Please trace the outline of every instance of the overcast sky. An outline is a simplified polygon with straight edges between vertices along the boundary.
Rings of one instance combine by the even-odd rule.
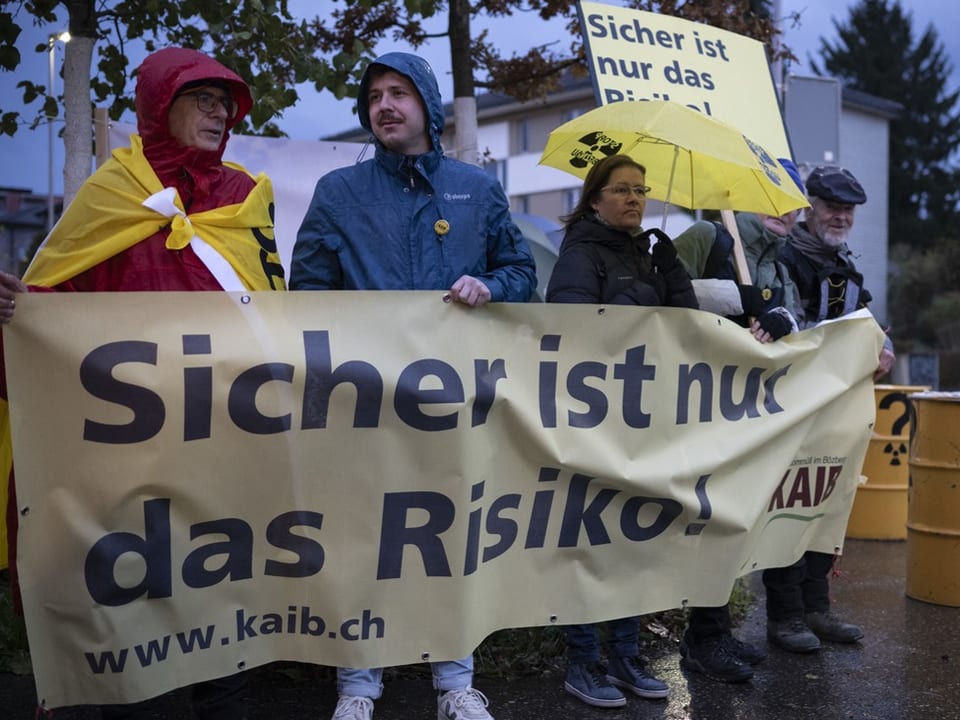
[[[812,74],[807,64],[808,56],[818,57],[819,39],[837,40],[831,18],[846,22],[853,0],[780,0],[782,16],[800,13],[799,25],[784,23],[784,41],[801,61],[789,67],[789,72],[800,75]],[[44,194],[47,190],[48,131],[42,127],[32,131],[23,127],[14,138],[0,135],[0,186],[27,187]],[[317,93],[309,86],[301,88],[301,103],[287,111],[277,124],[293,139],[315,139],[355,127],[356,123],[352,100],[337,101],[328,93]],[[954,90],[960,83],[960,34],[949,22],[958,18],[956,0],[902,0],[901,4],[912,14],[915,38],[932,22],[954,69],[951,86]],[[21,96],[15,84],[24,77],[41,84],[47,84],[47,53],[34,53],[33,48],[51,33],[63,29],[60,25],[25,29],[18,44],[23,59],[16,73],[0,72],[0,94],[5,111]],[[537,37],[537,44],[549,42],[555,37],[561,50],[569,41],[562,23],[545,24],[533,14],[528,18],[521,16],[506,20],[490,21],[490,34],[506,54],[528,50],[531,37]],[[452,100],[452,82],[450,75],[449,46],[444,38],[418,50],[432,64],[439,79],[444,100]],[[291,0],[290,7],[293,13],[321,14],[334,5],[328,0]],[[54,191],[62,192],[63,144],[56,139],[54,158]],[[55,56],[58,72],[63,60],[63,46],[58,44]],[[387,42],[378,51],[411,49]],[[444,29],[442,20],[435,27]]]

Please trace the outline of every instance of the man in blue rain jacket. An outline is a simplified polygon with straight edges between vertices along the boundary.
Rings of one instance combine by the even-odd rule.
[[[358,114],[362,126],[374,135],[376,157],[322,176],[301,226],[293,252],[290,282],[291,290],[447,290],[453,300],[473,307],[491,302],[526,302],[536,288],[535,264],[525,239],[511,220],[505,193],[495,178],[478,167],[445,156],[439,140],[444,126],[444,112],[436,79],[427,61],[409,53],[388,53],[366,68],[358,93]],[[432,663],[433,681],[438,693],[438,720],[491,720],[485,696],[473,687],[473,656],[459,660]],[[339,668],[336,720],[371,720],[374,700],[382,696],[382,668]]]

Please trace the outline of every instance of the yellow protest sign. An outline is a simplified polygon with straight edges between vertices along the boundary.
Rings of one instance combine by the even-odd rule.
[[[668,100],[688,106],[733,126],[777,157],[792,158],[763,44],[750,38],[707,25],[665,15],[630,9],[604,3],[583,1],[578,4],[583,36],[595,92],[601,104],[650,100]]]
[[[38,694],[45,706],[136,701],[175,687],[280,660],[365,667],[464,657],[497,628],[596,621],[682,606],[724,604],[736,577],[759,568],[789,564],[807,548],[831,552],[840,545],[876,413],[871,378],[884,334],[866,312],[761,346],[746,330],[707,312],[680,309],[497,303],[474,309],[443,302],[441,293],[332,292],[248,293],[26,294],[4,334],[20,525],[18,560]]]

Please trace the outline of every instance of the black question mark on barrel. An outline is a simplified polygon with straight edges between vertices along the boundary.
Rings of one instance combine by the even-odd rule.
[[[895,403],[899,402],[903,404],[904,408],[903,413],[891,424],[891,434],[899,438],[904,427],[911,420],[912,405],[907,397],[905,393],[894,392],[887,395],[881,399],[878,407],[881,409],[888,409]],[[899,458],[896,452],[891,463],[893,465],[899,465]],[[892,446],[889,446],[891,451],[893,450]]]
[[[897,392],[888,394],[881,400],[879,405],[880,409],[889,409],[891,405],[897,402],[903,403],[904,411],[900,417],[892,424],[892,434],[896,436],[900,435],[903,428],[910,419],[911,404],[904,393]]]

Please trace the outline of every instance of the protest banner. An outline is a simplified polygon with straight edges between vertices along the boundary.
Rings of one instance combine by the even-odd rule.
[[[445,301],[441,292],[345,292],[29,294],[18,300],[17,318],[4,331],[20,522],[19,567],[39,700],[45,706],[136,701],[187,684],[280,660],[366,667],[463,657],[498,628],[590,622],[690,605],[721,605],[736,577],[760,568],[788,564],[806,549],[839,550],[875,414],[872,379],[883,334],[867,311],[762,346],[745,330],[710,313],[680,309],[495,303],[476,310]]]
[[[751,38],[707,25],[670,16],[611,5],[606,3],[581,1],[578,5],[583,38],[598,105],[625,101],[668,100],[691,107],[737,128],[776,157],[792,158],[763,44]]]

